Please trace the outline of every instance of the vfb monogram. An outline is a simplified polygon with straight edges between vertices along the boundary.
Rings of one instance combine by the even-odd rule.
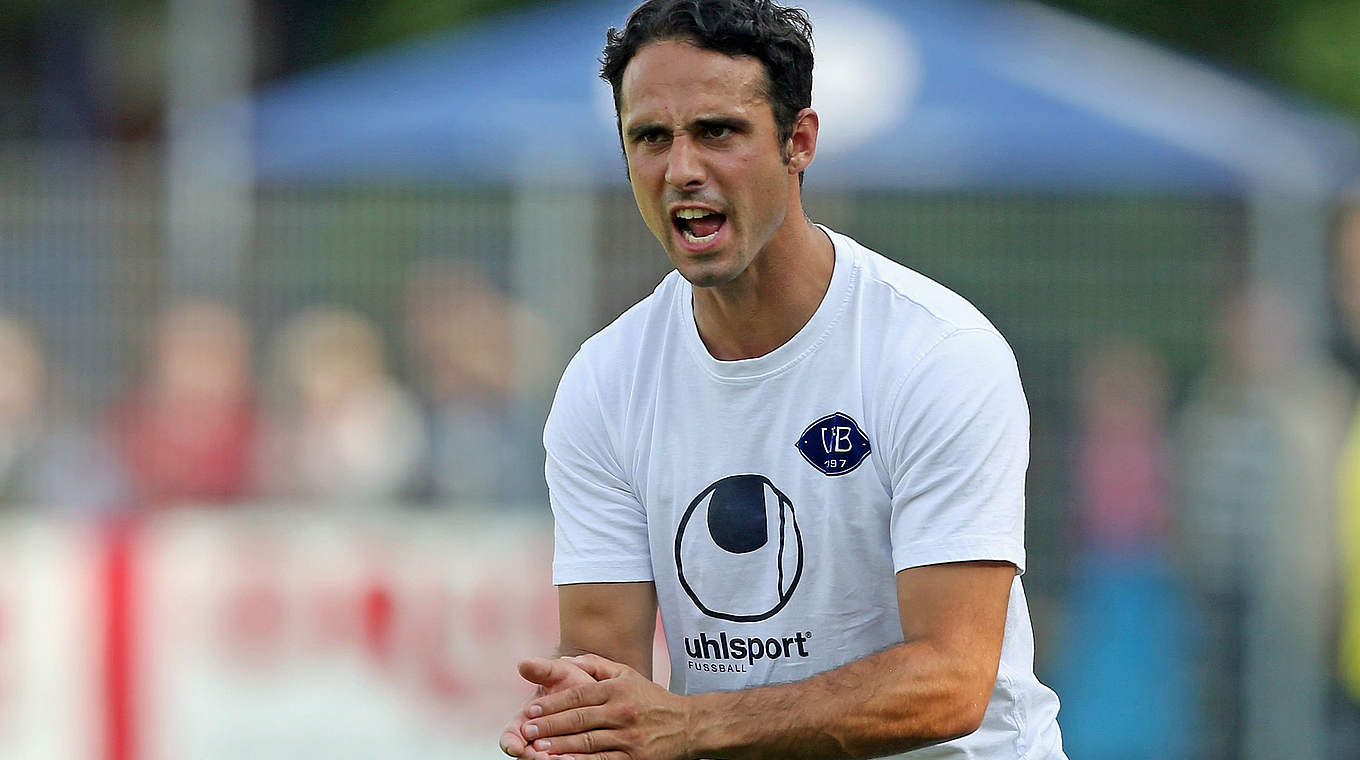
[[[823,450],[828,456],[823,465],[829,470],[842,469],[850,462],[847,457],[831,456],[841,454],[850,455],[854,449],[851,435],[854,428],[847,425],[833,425],[820,428]]]
[[[814,422],[806,429],[796,446],[807,462],[823,473],[830,476],[845,474],[857,468],[870,453],[870,445],[867,437],[855,421],[843,412],[836,412]]]

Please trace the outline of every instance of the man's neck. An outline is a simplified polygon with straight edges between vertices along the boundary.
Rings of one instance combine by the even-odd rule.
[[[773,240],[738,279],[721,286],[694,289],[693,308],[699,335],[712,356],[720,361],[755,358],[770,353],[791,339],[813,316],[828,290],[834,267],[834,248],[828,236],[799,213],[798,220],[781,239]]]

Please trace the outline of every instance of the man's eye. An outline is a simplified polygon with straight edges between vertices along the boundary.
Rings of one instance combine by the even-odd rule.
[[[707,139],[721,139],[730,135],[733,131],[731,127],[723,125],[706,126],[702,131],[703,137]]]
[[[639,137],[639,141],[645,144],[656,144],[662,142],[666,137],[665,133],[658,131],[653,132],[648,132],[643,134]]]

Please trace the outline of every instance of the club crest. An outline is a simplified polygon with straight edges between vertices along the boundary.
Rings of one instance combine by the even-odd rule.
[[[869,439],[854,420],[842,412],[837,412],[821,418],[809,425],[795,446],[810,464],[827,476],[840,476],[855,470],[867,457],[871,451]]]

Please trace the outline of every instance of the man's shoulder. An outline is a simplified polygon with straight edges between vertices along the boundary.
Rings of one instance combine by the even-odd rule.
[[[614,362],[626,355],[645,353],[647,343],[652,336],[668,329],[676,297],[686,284],[677,271],[673,270],[665,276],[652,292],[620,314],[608,324],[583,342],[579,354],[590,360]]]
[[[862,368],[872,387],[885,391],[874,395],[885,403],[892,403],[909,377],[917,382],[973,376],[1011,376],[1016,365],[1013,351],[1000,331],[966,298],[942,284],[844,236],[832,238],[852,256],[856,269],[857,328]]]
[[[592,396],[610,395],[640,370],[644,358],[655,355],[655,348],[669,328],[675,301],[685,283],[676,271],[671,271],[653,291],[583,342],[563,373],[558,392],[559,397],[564,393],[581,392],[589,388]]]
[[[837,243],[846,245],[852,250],[861,273],[861,286],[866,306],[885,310],[884,318],[911,320],[917,327],[942,334],[975,329],[996,333],[997,329],[979,309],[963,296],[941,283],[844,235],[831,233],[838,238]]]

